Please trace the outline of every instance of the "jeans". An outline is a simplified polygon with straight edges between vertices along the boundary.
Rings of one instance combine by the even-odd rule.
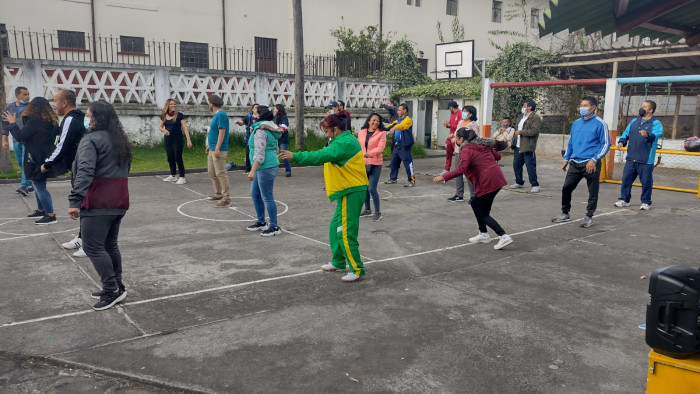
[[[377,186],[379,181],[382,169],[382,165],[365,165],[369,182],[369,183],[366,195],[365,204],[365,210],[370,210],[370,196],[373,201],[374,208],[375,212],[380,212],[380,204],[379,195],[377,190]]]
[[[214,157],[214,151],[210,150],[208,154],[208,174],[212,182],[216,198],[217,197],[222,197],[224,201],[230,201],[230,188],[227,171],[226,170],[226,160],[228,151],[221,151],[218,159]]]
[[[270,227],[277,227],[277,206],[273,195],[274,181],[279,167],[275,167],[256,171],[251,186],[251,197],[253,201],[257,217],[257,222],[265,223],[265,210],[267,209]]]
[[[37,202],[38,210],[43,211],[47,214],[54,213],[54,209],[52,203],[52,198],[46,187],[47,183],[46,178],[42,178],[33,182],[35,189],[35,197]]]
[[[291,174],[291,168],[290,161],[286,159],[282,161],[283,162],[285,169],[286,174]],[[279,142],[278,145],[279,149],[282,150],[288,150],[289,145],[290,144],[286,143]]]
[[[652,203],[651,198],[653,183],[653,176],[652,176],[654,165],[645,163],[630,161],[626,161],[623,172],[622,179],[622,184],[619,199],[630,203],[632,184],[638,175],[642,186],[641,202],[651,205]]]
[[[587,216],[592,218],[597,206],[599,187],[599,180],[601,168],[601,161],[596,162],[596,170],[592,173],[586,173],[586,162],[578,163],[570,161],[562,190],[562,213],[567,214],[570,212],[572,192],[574,191],[581,179],[586,178],[589,194],[587,209]]]
[[[82,230],[82,242],[83,250],[90,259],[101,280],[102,286],[105,292],[113,292],[117,291],[122,283],[122,261],[120,252],[118,246],[118,236],[120,225],[123,215],[107,215],[103,216],[84,216],[80,218],[80,226]]]
[[[177,133],[164,137],[164,146],[165,148],[171,176],[175,176],[176,172],[176,165],[179,169],[179,177],[185,177],[185,171],[183,159],[183,152],[184,146],[183,141],[183,137],[181,133]]]
[[[496,232],[497,235],[501,236],[505,234],[505,232],[498,222],[489,215],[492,207],[493,202],[500,189],[498,189],[490,193],[480,196],[476,196],[472,198],[471,206],[477,220],[478,228],[481,233],[487,233],[487,226]]]
[[[26,179],[24,168],[25,145],[22,143],[14,141],[13,143],[13,147],[15,154],[16,159],[19,166],[21,170],[21,186],[28,187],[32,186],[32,182]]]
[[[395,144],[396,145],[392,154],[391,165],[390,180],[397,180],[400,164],[403,161],[409,182],[415,182],[411,152],[411,147],[406,147]]]
[[[523,164],[527,169],[529,183],[533,186],[540,186],[537,180],[536,165],[536,157],[535,152],[520,152],[518,147],[514,148],[513,166],[515,177],[515,182],[520,185],[524,185],[523,174]]]

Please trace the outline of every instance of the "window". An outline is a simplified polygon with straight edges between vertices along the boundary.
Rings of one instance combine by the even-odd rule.
[[[132,54],[136,53],[140,54],[144,54],[145,52],[144,38],[142,37],[120,36],[120,48],[121,52],[130,53]]]
[[[539,9],[533,8],[531,11],[531,20],[530,27],[533,28],[537,28],[539,25]]]
[[[0,56],[7,57],[9,57],[9,44],[8,35],[5,24],[0,24],[0,42],[2,46],[2,53],[0,53]]]
[[[277,73],[277,39],[273,38],[254,37],[255,45],[256,71],[262,72]]]
[[[208,43],[203,43],[180,41],[180,67],[184,67],[209,68]]]
[[[498,1],[494,0],[492,3],[492,22],[499,23],[501,23],[502,13],[502,1]]]
[[[74,49],[85,49],[85,32],[71,31],[57,30],[58,40],[58,44],[59,48]]]
[[[446,14],[448,15],[457,16],[458,6],[458,0],[447,0]]]
[[[407,5],[410,5],[408,6],[412,5],[412,0],[407,0]]]
[[[421,0],[415,0],[415,5],[416,7],[420,7],[421,5]]]

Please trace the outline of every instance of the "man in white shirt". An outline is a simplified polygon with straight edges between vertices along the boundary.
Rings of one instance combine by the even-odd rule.
[[[536,157],[535,152],[538,138],[542,124],[542,119],[534,112],[536,108],[536,103],[532,100],[527,100],[523,105],[521,110],[522,115],[518,122],[518,127],[514,134],[513,143],[510,149],[514,152],[513,165],[515,179],[515,183],[509,187],[512,189],[518,189],[522,188],[524,184],[523,175],[523,164],[527,167],[528,177],[531,187],[530,193],[537,193],[541,190],[537,180],[536,167]]]

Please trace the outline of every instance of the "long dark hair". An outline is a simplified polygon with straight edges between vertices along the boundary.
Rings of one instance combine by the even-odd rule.
[[[39,118],[49,123],[50,123],[54,126],[58,126],[58,119],[49,102],[49,101],[42,97],[36,97],[30,101],[30,102],[22,113],[22,117]]]
[[[122,125],[113,106],[105,101],[102,100],[91,103],[89,107],[94,125],[91,129],[98,131],[102,130],[106,130],[110,136],[110,140],[113,146],[113,156],[118,165],[122,166],[130,164],[132,158],[131,145],[125,133]]]
[[[278,111],[274,118],[274,124],[279,125],[283,118],[283,117],[287,115],[285,109],[284,105],[280,104],[275,104],[274,106],[277,110]]]
[[[362,129],[369,129],[369,123],[372,118],[372,117],[377,116],[379,119],[379,125],[378,129],[384,129],[384,125],[383,125],[381,116],[377,113],[376,112],[372,112],[366,119],[365,123],[364,124],[361,128]]]
[[[463,138],[467,143],[471,142],[477,138],[477,134],[476,133],[473,129],[469,128],[470,129],[464,128],[460,128],[455,132],[457,137]]]

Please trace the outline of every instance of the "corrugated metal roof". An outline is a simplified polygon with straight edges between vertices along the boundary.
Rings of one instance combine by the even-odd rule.
[[[583,28],[586,34],[600,32],[604,35],[615,33],[676,42],[684,38],[683,35],[653,30],[638,26],[626,33],[619,32],[616,23],[615,8],[616,0],[550,0],[549,9],[545,10],[543,19],[540,23],[539,30],[540,36],[563,31],[567,29],[572,32]],[[683,28],[697,33],[700,28],[700,1],[696,0],[667,13],[661,15],[650,22],[663,26]],[[629,0],[626,15],[656,7],[660,4],[660,0]]]

